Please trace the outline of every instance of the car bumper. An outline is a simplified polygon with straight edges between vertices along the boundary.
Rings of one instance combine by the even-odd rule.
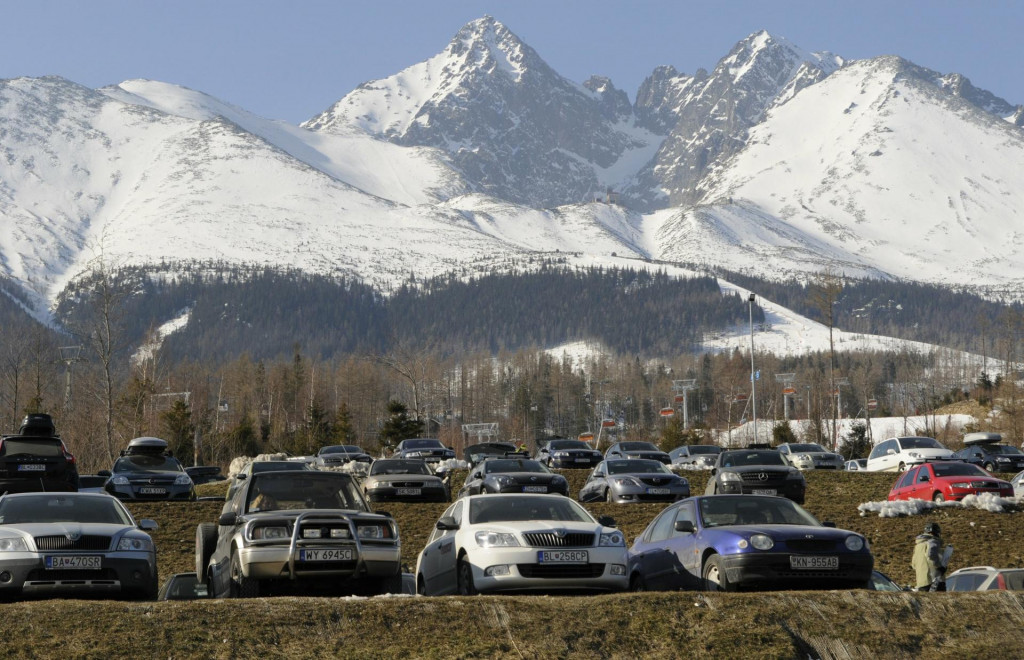
[[[514,485],[503,486],[495,492],[504,493],[515,493],[519,494],[526,493],[557,494],[568,496],[568,484],[561,485],[563,486],[542,484],[525,486],[522,484],[512,484]],[[543,487],[547,490],[524,490],[531,487]]]
[[[520,548],[482,549],[468,553],[475,588],[481,592],[519,591],[622,591],[628,587],[627,553],[625,547],[560,548],[546,550],[586,550],[588,557],[587,563],[571,564],[541,564],[537,555],[545,549],[529,547]],[[488,575],[488,571],[501,566],[507,567],[507,575]]]
[[[806,484],[802,482],[787,482],[771,484],[753,484],[745,482],[727,482],[718,484],[718,494],[755,494],[778,495],[789,499],[799,504],[803,504],[805,497]],[[760,491],[775,491],[774,493]]]
[[[191,501],[196,499],[194,486],[168,486],[162,487],[165,492],[153,494],[149,493],[144,494],[140,492],[140,486],[126,485],[114,485],[108,483],[104,491],[122,500],[139,501]]]
[[[960,500],[969,495],[981,495],[987,493],[1000,497],[1009,498],[1014,498],[1014,492],[1012,488],[952,488],[945,494],[948,499]]]
[[[835,589],[864,587],[870,579],[873,566],[873,557],[867,553],[830,553],[839,557],[839,568],[834,570],[805,570],[792,568],[790,564],[790,555],[812,553],[781,553],[759,552],[723,556],[722,566],[730,583],[738,585],[761,586],[774,586],[785,589],[802,588]]]
[[[450,499],[448,491],[443,488],[420,488],[420,495],[415,495],[403,494],[399,495],[396,487],[379,487],[365,491],[368,499],[372,502],[401,501],[408,502],[446,502]]]
[[[344,562],[305,562],[295,561],[295,578],[312,578],[329,576],[358,578],[365,577],[384,577],[397,574],[400,568],[400,547],[396,545],[380,546],[364,544],[361,551],[357,551],[355,560]],[[243,576],[260,580],[273,579],[290,579],[291,575],[289,564],[290,555],[288,545],[284,546],[252,546],[240,549],[239,554]],[[332,547],[328,545],[318,545],[317,548]]]
[[[40,595],[85,593],[94,594],[117,594],[125,592],[149,593],[156,579],[156,566],[154,553],[132,552],[99,552],[81,551],[72,553],[64,552],[53,552],[5,553],[5,557],[0,562],[0,595]],[[101,570],[46,569],[45,555],[102,555]]]
[[[666,487],[662,488],[656,487],[618,487],[614,486],[608,490],[613,503],[671,502],[690,497],[690,487]],[[669,491],[668,493],[650,492],[655,489]]]

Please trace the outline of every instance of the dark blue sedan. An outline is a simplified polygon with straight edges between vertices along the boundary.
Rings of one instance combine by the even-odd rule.
[[[629,552],[632,590],[673,590],[677,589],[733,591],[745,588],[784,589],[838,589],[867,587],[875,560],[863,535],[821,523],[797,504],[783,497],[746,495],[708,495],[683,500],[666,508],[637,539]]]

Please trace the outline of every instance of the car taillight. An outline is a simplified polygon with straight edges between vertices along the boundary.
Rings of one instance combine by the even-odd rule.
[[[65,452],[65,457],[68,463],[72,465],[76,465],[76,458],[72,454]]]
[[[1004,578],[1002,574],[997,574],[996,585],[997,585],[997,589],[1002,590],[1007,590],[1006,584]]]

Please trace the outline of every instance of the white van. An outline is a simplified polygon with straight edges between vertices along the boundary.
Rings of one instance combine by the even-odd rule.
[[[935,439],[927,437],[895,437],[883,441],[875,445],[868,457],[866,471],[895,471],[902,472],[911,467],[932,460],[956,459],[953,452],[946,448]]]

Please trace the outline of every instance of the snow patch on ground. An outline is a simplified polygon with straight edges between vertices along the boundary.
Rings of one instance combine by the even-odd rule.
[[[961,501],[954,501],[938,502],[916,499],[901,501],[886,501],[862,503],[858,507],[861,517],[865,517],[870,513],[878,513],[879,517],[888,518],[919,515],[938,509],[973,509],[997,513],[1013,513],[1024,509],[1024,498],[1004,498],[991,493],[983,493],[979,495],[968,495]]]

